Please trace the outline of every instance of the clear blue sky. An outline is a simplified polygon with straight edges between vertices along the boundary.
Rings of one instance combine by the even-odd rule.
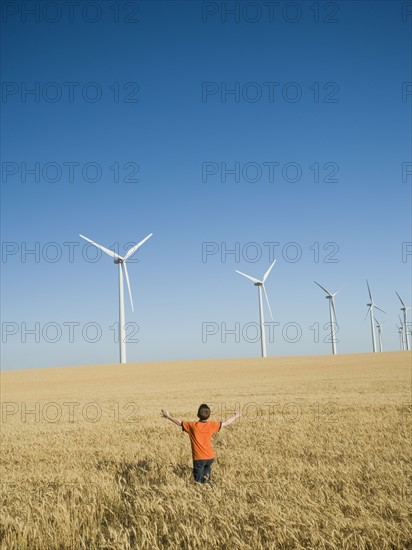
[[[61,2],[2,2],[2,366],[11,369],[118,362],[113,324],[118,322],[118,287],[116,267],[107,255],[94,264],[83,256],[92,252],[78,236],[79,232],[107,247],[139,241],[152,231],[154,235],[128,264],[136,310],[133,315],[126,297],[126,321],[138,325],[138,343],[128,343],[128,362],[258,356],[260,351],[252,323],[258,323],[257,291],[235,268],[260,278],[269,266],[271,249],[278,261],[266,284],[276,322],[273,341],[268,341],[268,355],[307,355],[331,353],[324,324],[329,321],[327,303],[313,279],[334,291],[345,285],[336,298],[339,332],[338,353],[371,351],[370,325],[365,319],[368,297],[365,279],[369,280],[376,303],[388,313],[382,314],[384,351],[400,349],[396,324],[400,306],[394,290],[411,306],[410,282],[412,261],[411,212],[411,16],[407,2],[209,2],[82,2],[81,7]],[[224,338],[224,327],[238,332]],[[93,341],[99,324],[100,341]],[[318,325],[320,342],[314,341]]]

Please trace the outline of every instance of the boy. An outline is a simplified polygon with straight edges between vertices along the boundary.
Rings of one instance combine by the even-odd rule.
[[[221,428],[230,424],[240,417],[242,413],[238,410],[234,416],[223,422],[207,422],[210,415],[210,409],[208,405],[203,403],[199,407],[197,415],[200,421],[196,422],[185,422],[170,416],[168,411],[164,409],[161,410],[161,416],[167,418],[177,425],[182,427],[183,431],[189,434],[191,444],[193,461],[193,472],[195,483],[201,483],[210,482],[211,470],[211,466],[215,457],[211,442],[211,437],[213,433],[218,432]]]

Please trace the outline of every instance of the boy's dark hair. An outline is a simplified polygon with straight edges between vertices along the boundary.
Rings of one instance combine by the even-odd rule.
[[[209,406],[206,404],[204,403],[200,405],[197,415],[200,420],[207,420],[210,416],[211,411],[210,410]]]

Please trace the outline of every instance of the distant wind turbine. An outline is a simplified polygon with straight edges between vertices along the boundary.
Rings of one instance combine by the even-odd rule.
[[[382,352],[383,350],[382,337],[382,324],[378,322],[376,318],[374,318],[378,330],[379,352]]]
[[[262,357],[266,357],[266,339],[264,325],[264,315],[262,299],[262,287],[264,292],[270,315],[273,321],[272,313],[266,290],[264,284],[268,277],[271,271],[275,264],[276,260],[275,259],[266,272],[261,280],[257,279],[239,271],[235,270],[238,273],[252,281],[258,288],[259,303],[260,321],[261,348]]]
[[[401,311],[403,311],[403,319],[404,317],[403,324],[404,336],[405,350],[408,351],[409,349],[409,340],[408,331],[407,326],[408,328],[407,321],[407,310],[411,308],[407,306],[406,306],[402,300],[399,294],[395,291],[402,305]]]
[[[330,324],[331,330],[332,354],[336,354],[335,326],[336,322],[336,313],[334,301],[334,296],[340,291],[342,287],[341,287],[334,293],[329,292],[327,289],[315,281],[314,282],[326,293],[326,297],[329,301]]]
[[[403,328],[403,324],[401,319],[399,315],[400,326],[396,325],[396,327],[397,327],[400,340],[400,348],[403,352],[404,350],[404,340],[403,335],[404,333]]]
[[[134,311],[133,301],[132,296],[126,262],[141,246],[145,242],[154,234],[151,233],[140,242],[129,249],[125,256],[121,256],[111,250],[100,245],[88,238],[80,234],[79,236],[92,244],[113,258],[115,263],[119,266],[118,272],[119,276],[119,337],[120,363],[122,364],[126,363],[126,353],[125,330],[124,298],[123,269],[126,280],[131,304],[132,311]]]
[[[365,318],[366,319],[369,313],[370,316],[372,336],[373,352],[376,352],[375,333],[373,320],[374,322],[374,308],[386,314],[386,312],[385,312],[381,309],[374,303],[368,281],[366,281],[367,283],[368,290],[370,301],[367,305],[369,308]]]

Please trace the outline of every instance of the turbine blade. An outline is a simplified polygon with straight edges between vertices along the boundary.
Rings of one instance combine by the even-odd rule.
[[[370,288],[367,280],[366,279],[369,295],[371,303],[372,301],[373,303],[373,301]]]
[[[315,284],[317,284],[327,295],[331,295],[331,293],[324,287],[315,281],[314,280]]]
[[[380,308],[375,304],[374,303],[374,307],[385,314],[386,314],[386,312]]]
[[[134,307],[131,290],[129,278],[127,269],[126,262],[122,262],[122,266],[124,269],[129,295],[130,300],[131,304],[131,308],[134,313]]]
[[[268,277],[270,273],[276,262],[276,260],[274,260],[272,264],[271,264],[269,268],[264,275],[262,281],[262,283],[264,283]]]
[[[400,301],[404,308],[405,307],[406,307],[399,294],[395,291],[395,292],[397,295]]]
[[[273,317],[269,301],[268,297],[264,284],[262,284],[262,285],[264,292],[265,296],[269,311],[271,319],[273,320]]]
[[[372,307],[372,305],[370,305],[366,315],[365,317],[365,321],[366,320]]]
[[[344,285],[343,285],[331,296],[334,296],[342,289]]]
[[[126,254],[124,258],[126,260],[132,256],[140,247],[146,241],[154,234],[152,233],[147,236],[140,242],[131,248],[129,250]]]
[[[79,235],[79,236],[92,244],[106,253],[112,257],[116,259],[124,259],[116,253],[111,250],[106,248],[101,245],[100,245],[88,238],[80,234]]]
[[[248,275],[237,270],[235,270],[236,272],[249,279],[255,283],[260,283],[262,282],[257,279]]]

